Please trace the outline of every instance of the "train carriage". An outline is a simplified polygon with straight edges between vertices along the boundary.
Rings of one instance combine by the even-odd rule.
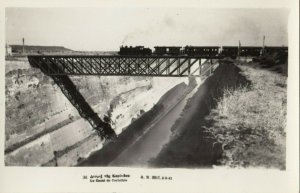
[[[275,52],[280,53],[286,53],[287,55],[288,51],[288,47],[283,47],[285,46],[280,47],[276,46],[266,46],[264,49],[264,53],[270,54],[277,53]]]
[[[219,53],[219,47],[215,46],[185,46],[182,52],[182,54],[187,55],[193,55],[210,56],[217,56]]]
[[[181,47],[171,46],[156,46],[155,45],[153,54],[158,55],[180,55],[181,51]]]
[[[230,57],[234,59],[238,56],[238,46],[223,46],[222,48],[221,55],[226,57]]]
[[[262,47],[258,47],[250,46],[246,47],[244,46],[240,48],[240,56],[256,57],[260,56],[261,55]]]

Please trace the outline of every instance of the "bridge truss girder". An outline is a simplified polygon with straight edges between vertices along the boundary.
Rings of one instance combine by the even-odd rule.
[[[78,56],[80,55],[72,56],[60,56],[38,55],[33,56],[28,56],[29,61],[32,66],[40,68],[46,75],[54,76],[69,75],[90,75],[113,76],[172,76],[176,77],[189,76],[201,76],[200,72],[192,70],[200,66],[201,64],[201,59],[207,59],[211,57],[205,56],[136,56]]]

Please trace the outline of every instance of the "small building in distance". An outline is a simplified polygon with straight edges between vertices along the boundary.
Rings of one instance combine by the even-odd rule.
[[[5,56],[11,56],[12,54],[12,47],[9,45],[7,43],[5,49],[6,53],[5,51]]]

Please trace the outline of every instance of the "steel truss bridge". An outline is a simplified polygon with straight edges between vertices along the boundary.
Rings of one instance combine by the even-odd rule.
[[[173,76],[178,77],[194,75],[195,76],[199,76],[202,74],[200,66],[201,62],[208,59],[210,60],[219,58],[218,57],[200,56],[83,56],[77,55],[69,56],[65,56],[33,55],[28,57],[31,66],[40,68],[46,75],[54,76],[67,75],[90,75],[113,76]]]
[[[51,77],[60,88],[63,93],[78,111],[81,117],[85,118],[98,133],[100,137],[108,139],[116,136],[109,123],[102,120],[94,111],[78,90],[69,77],[70,75],[76,75],[121,76],[149,76],[172,77],[202,76],[203,75],[209,74],[216,68],[212,60],[214,59],[218,59],[218,57],[203,56],[117,56],[74,55],[29,55],[28,59],[31,66],[36,68],[40,68],[43,73]]]

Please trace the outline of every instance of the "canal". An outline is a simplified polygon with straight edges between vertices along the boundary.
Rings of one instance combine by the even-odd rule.
[[[171,128],[177,120],[181,115],[189,98],[191,98],[198,88],[200,83],[178,103],[166,114],[163,117],[153,124],[127,148],[118,156],[114,160],[109,163],[109,166],[130,166],[143,167],[147,167],[149,160],[156,157],[162,149],[164,145],[168,143],[172,134]]]

